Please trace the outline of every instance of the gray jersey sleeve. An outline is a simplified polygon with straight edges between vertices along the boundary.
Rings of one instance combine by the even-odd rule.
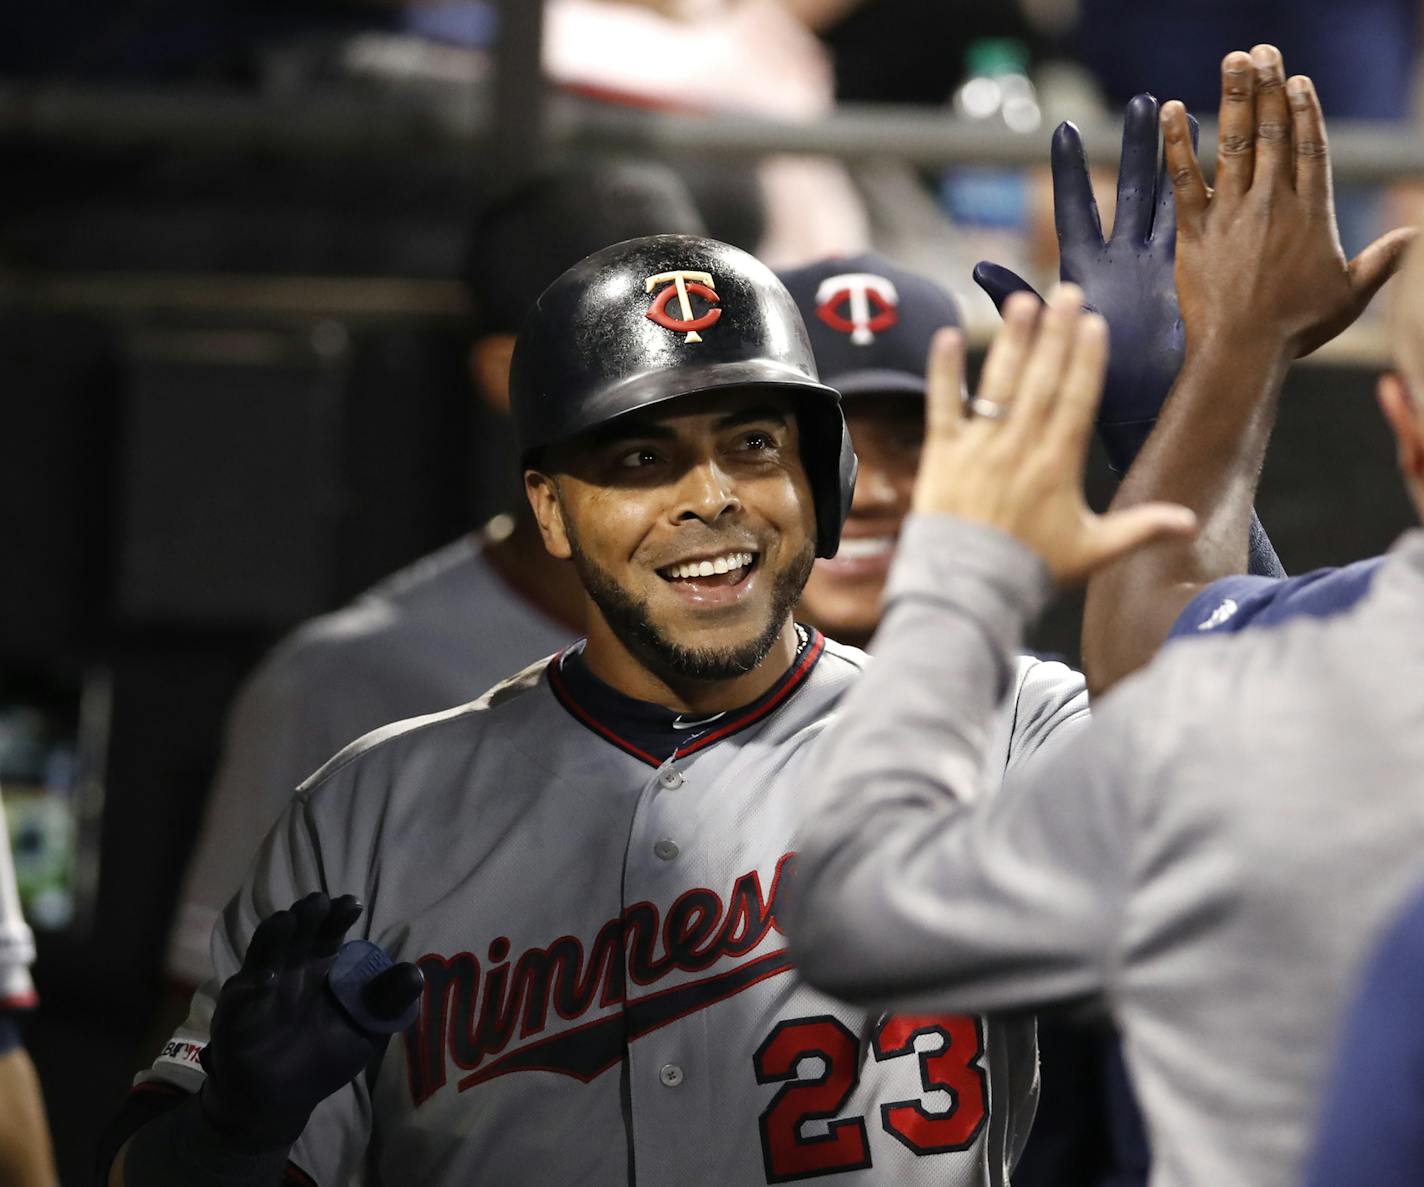
[[[287,810],[262,845],[250,876],[223,911],[210,940],[213,975],[195,994],[188,1017],[149,1071],[140,1075],[137,1082],[162,1080],[195,1092],[204,1078],[197,1057],[208,1041],[213,1010],[221,984],[239,968],[251,937],[262,919],[317,889],[335,896],[349,892],[362,894],[362,880],[349,881],[343,871],[339,846],[323,849],[318,834],[315,811],[306,791],[288,801]],[[370,1131],[371,1107],[366,1079],[360,1078],[318,1106],[290,1157],[322,1187],[345,1184],[361,1166]],[[366,920],[359,920],[348,938],[357,938]]]
[[[980,756],[979,786],[996,791],[1006,779],[1019,778],[1022,771],[1051,762],[1047,751],[1055,751],[1090,722],[1088,693],[1082,674],[1061,663],[1021,655],[1014,658],[1007,687],[990,721],[987,746]]]
[[[245,877],[264,836],[281,815],[300,783],[363,731],[351,725],[357,710],[327,711],[358,702],[353,678],[348,675],[339,698],[315,686],[302,650],[272,656],[241,690],[228,719],[223,755],[194,855],[188,866],[167,958],[168,975],[190,984],[199,984],[212,972],[206,953],[218,914]]]
[[[912,1008],[1006,1010],[1095,995],[1105,986],[1123,894],[1124,812],[1117,789],[1102,781],[1080,679],[1060,665],[1013,660],[1023,625],[1048,595],[1048,578],[1035,558],[1011,539],[990,530],[940,517],[913,517],[903,535],[872,668],[850,695],[818,755],[810,782],[821,785],[817,805],[802,837],[790,932],[797,964],[810,982],[847,999]],[[998,719],[1009,718],[1009,743],[997,756],[995,707],[1007,697]],[[986,797],[986,768],[1005,762],[1000,793]]]

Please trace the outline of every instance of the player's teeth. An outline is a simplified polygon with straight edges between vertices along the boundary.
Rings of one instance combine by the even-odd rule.
[[[754,559],[754,554],[746,552],[725,555],[711,560],[689,562],[673,566],[666,571],[671,579],[687,579],[724,574],[751,565]]]
[[[894,539],[890,536],[881,536],[868,538],[843,538],[837,556],[844,559],[858,559],[886,554],[893,549]]]

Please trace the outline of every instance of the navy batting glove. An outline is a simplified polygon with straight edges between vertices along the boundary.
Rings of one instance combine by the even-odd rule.
[[[301,1133],[317,1104],[355,1078],[382,1050],[391,1034],[412,1022],[424,981],[419,969],[408,963],[392,965],[380,950],[362,940],[347,946],[356,958],[338,962],[346,933],[362,912],[362,905],[349,894],[333,900],[316,892],[263,920],[252,937],[241,969],[222,986],[212,1021],[210,1041],[200,1057],[207,1074],[199,1098],[209,1122],[248,1150],[289,1147]],[[328,983],[334,964],[339,975]]]
[[[1110,351],[1097,427],[1112,469],[1124,474],[1145,443],[1182,365],[1186,337],[1174,287],[1176,220],[1174,192],[1159,156],[1158,103],[1149,93],[1131,99],[1125,113],[1113,233],[1105,241],[1081,136],[1071,121],[1060,124],[1053,136],[1051,154],[1056,228],[1060,253],[1060,277],[1083,288],[1085,308],[1101,313],[1110,325]],[[985,261],[975,266],[973,277],[999,309],[1014,292],[1038,293],[1025,281],[1007,268]],[[1279,578],[1286,573],[1259,521],[1253,514],[1248,550],[1248,573]],[[1198,145],[1199,124],[1188,116],[1194,149]]]
[[[1104,315],[1110,329],[1110,356],[1098,421],[1098,430],[1114,470],[1125,471],[1145,441],[1181,367],[1186,340],[1174,283],[1176,220],[1173,190],[1159,159],[1158,103],[1152,95],[1142,94],[1131,99],[1125,114],[1114,226],[1111,237],[1105,240],[1079,130],[1070,122],[1061,123],[1053,135],[1051,155],[1061,279],[1082,287],[1085,307]],[[974,269],[974,279],[1000,309],[1012,292],[1034,290],[1017,275],[997,265],[983,261]],[[1190,120],[1194,145],[1199,131],[1195,119]]]

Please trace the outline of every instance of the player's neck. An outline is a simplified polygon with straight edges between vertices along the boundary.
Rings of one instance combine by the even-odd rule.
[[[552,557],[545,548],[535,520],[526,507],[521,512],[497,517],[488,524],[482,534],[485,557],[502,578],[522,596],[551,618],[567,625],[577,634],[583,631],[585,597],[571,562]]]
[[[595,611],[589,613],[589,628],[583,659],[591,673],[616,690],[636,699],[660,705],[679,713],[709,714],[727,711],[751,703],[772,687],[794,662],[799,644],[794,621],[789,617],[769,652],[754,670],[726,680],[691,680],[652,670],[626,648],[599,614]]]

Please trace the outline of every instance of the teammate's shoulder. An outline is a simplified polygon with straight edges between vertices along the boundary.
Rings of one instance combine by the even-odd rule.
[[[419,605],[433,598],[442,601],[457,601],[471,585],[478,585],[483,564],[478,544],[464,537],[416,561],[370,587],[343,606],[302,623],[280,643],[272,655],[290,660],[345,652],[352,644],[396,630],[419,614]]]
[[[1170,641],[1213,635],[1252,633],[1289,626],[1303,620],[1329,620],[1347,616],[1368,602],[1377,586],[1381,572],[1399,565],[1389,566],[1387,556],[1377,556],[1340,567],[1321,568],[1292,577],[1275,578],[1250,575],[1234,575],[1215,581],[1203,588],[1184,608],[1168,633]]]
[[[449,628],[440,616],[422,611],[416,595],[447,584],[462,587],[476,582],[466,571],[479,566],[476,546],[463,539],[419,561],[352,599],[349,603],[300,623],[268,652],[244,684],[243,694],[251,701],[303,699],[328,688],[331,680],[349,683],[354,676],[382,677],[418,653],[416,636],[424,630]],[[440,597],[453,603],[462,601],[451,590]]]
[[[1087,687],[1084,675],[1061,658],[1030,653],[1021,653],[1015,656],[1013,679],[1015,687],[1022,689],[1026,686],[1049,687],[1075,691]]]
[[[1090,703],[1085,679],[1082,673],[1061,660],[1029,654],[1016,655],[1002,711],[1009,733],[1008,742],[1011,755],[1031,752],[1036,746],[1071,722],[1078,723],[1075,729],[1087,724],[1090,714]]]
[[[465,596],[483,583],[490,571],[482,543],[475,537],[467,534],[430,553],[423,556],[383,579],[366,591],[358,600],[384,604],[394,610],[433,601],[442,603]]]
[[[297,794],[305,795],[339,777],[341,773],[359,765],[387,760],[400,761],[412,752],[426,747],[439,748],[449,745],[477,747],[485,735],[505,730],[512,715],[518,712],[528,696],[542,683],[550,657],[545,657],[497,684],[471,702],[438,712],[391,723],[370,732],[346,746],[301,784]]]

